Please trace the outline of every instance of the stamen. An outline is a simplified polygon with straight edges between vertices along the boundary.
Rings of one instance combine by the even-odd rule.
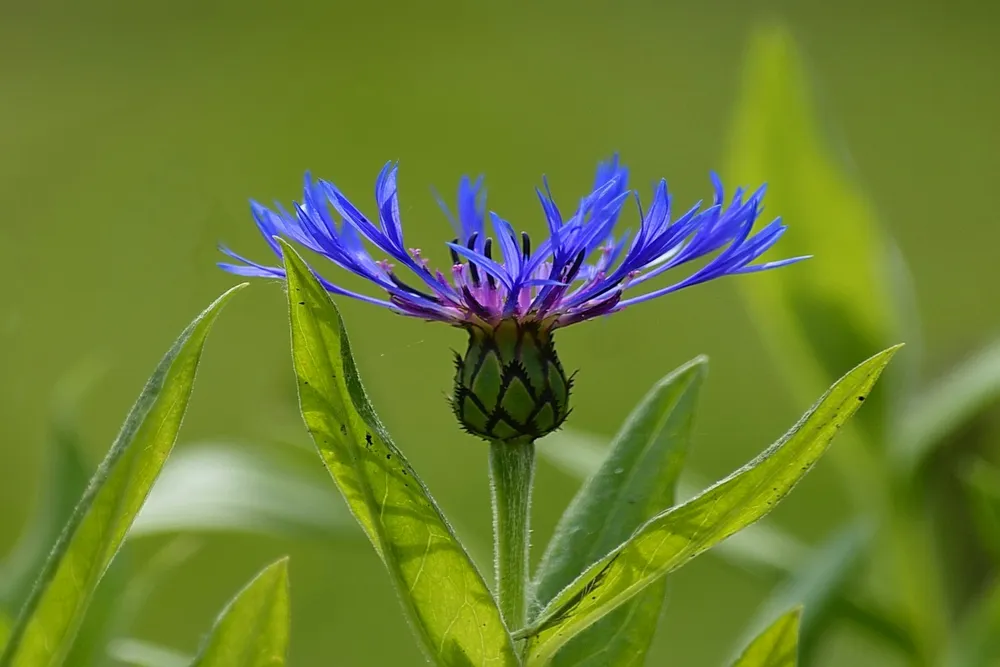
[[[422,251],[418,248],[409,248],[409,252],[418,264],[420,266],[425,269],[426,269],[429,263],[428,259],[422,256]]]
[[[531,245],[530,238],[527,232],[522,232],[522,250],[523,258],[526,260],[530,258],[531,250]]]
[[[493,244],[492,238],[487,238],[484,247],[484,254],[488,259],[492,259],[492,242]]]

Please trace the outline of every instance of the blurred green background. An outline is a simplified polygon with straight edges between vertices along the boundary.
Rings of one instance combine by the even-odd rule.
[[[156,362],[186,322],[235,279],[214,268],[219,240],[258,260],[268,257],[245,201],[296,198],[304,168],[333,181],[370,213],[374,176],[388,158],[401,162],[401,205],[409,241],[440,261],[448,228],[429,191],[432,185],[449,197],[461,173],[486,173],[491,207],[525,230],[541,229],[542,219],[532,189],[546,173],[559,200],[571,206],[588,185],[596,160],[618,150],[640,188],[665,175],[681,208],[710,194],[707,170],[722,168],[748,31],[761,19],[784,19],[802,44],[842,149],[910,263],[926,327],[927,377],[991,337],[1000,321],[991,299],[1000,280],[992,187],[1000,173],[999,5],[989,2],[775,2],[321,3],[187,2],[4,3],[0,8],[0,234],[0,375],[0,554],[10,548],[34,507],[53,386],[69,367],[90,358],[107,364],[109,371],[84,406],[81,427],[96,465]],[[722,280],[560,333],[560,356],[579,373],[572,426],[609,436],[649,385],[699,352],[712,358],[690,466],[713,479],[741,464],[783,432],[807,408],[785,388],[731,283]],[[191,652],[225,600],[270,559],[291,553],[293,612],[292,665],[328,665],[335,649],[341,665],[419,664],[419,657],[381,564],[357,532],[335,542],[209,534],[197,555],[156,591],[134,629],[137,636]],[[388,427],[467,541],[490,543],[485,445],[457,431],[445,400],[452,370],[450,349],[465,345],[461,333],[340,300],[367,388]],[[227,310],[209,343],[179,447],[196,440],[307,440],[295,410],[284,300],[279,285],[260,281]],[[707,557],[674,575],[667,609],[650,664],[709,665],[722,662],[768,589],[763,582]],[[828,461],[769,520],[812,542],[845,516],[850,506]],[[543,461],[537,476],[535,542],[544,544],[577,483]],[[852,635],[826,655],[827,664],[884,664]],[[160,547],[163,537],[138,543],[140,561]]]

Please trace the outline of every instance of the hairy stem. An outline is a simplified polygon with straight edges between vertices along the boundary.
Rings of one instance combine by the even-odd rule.
[[[494,524],[494,555],[499,605],[506,624],[512,632],[522,628],[526,620],[529,567],[530,532],[530,510],[534,468],[534,444],[532,440],[505,442],[494,441],[490,445],[490,464],[491,490]]]

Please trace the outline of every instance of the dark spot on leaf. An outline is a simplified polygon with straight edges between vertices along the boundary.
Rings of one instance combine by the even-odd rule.
[[[386,456],[386,458],[387,460],[391,460],[391,453],[387,453]]]
[[[865,400],[865,396],[858,396],[858,400],[859,402],[863,402]]]
[[[371,434],[366,432],[365,436],[366,444],[369,447],[373,445],[373,442]]]
[[[347,434],[347,430],[346,425],[342,424],[340,426],[340,431],[342,435],[346,435]]]
[[[305,302],[304,301],[300,301],[299,303],[298,301],[299,305],[305,305]]]

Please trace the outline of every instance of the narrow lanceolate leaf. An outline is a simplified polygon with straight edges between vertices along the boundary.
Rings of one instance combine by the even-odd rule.
[[[691,500],[658,515],[641,527],[629,540],[594,564],[549,603],[532,626],[519,635],[529,638],[529,665],[547,665],[562,646],[585,629],[669,573],[739,530],[766,515],[800,480],[826,450],[832,439],[868,396],[877,379],[898,347],[877,354],[853,369],[831,388],[788,434],[741,469]]]
[[[218,312],[240,286],[226,293],[200,315],[179,337],[145,386],[108,455],[99,468],[53,551],[0,659],[1,667],[54,667],[64,662],[99,582],[121,545],[129,528],[173,446],[189,399],[205,339]]]
[[[293,249],[284,247],[290,310],[293,354],[302,414],[325,465],[386,566],[427,653],[440,665],[487,667],[518,664],[511,639],[487,585],[428,492],[379,421],[363,390],[340,315],[331,299]]]
[[[801,609],[797,608],[782,615],[751,642],[737,660],[733,663],[733,667],[795,667],[797,663],[797,648]]]
[[[274,563],[260,573],[228,604],[219,617],[191,667],[282,667],[285,663],[289,636],[290,614],[287,557]]]
[[[793,269],[766,273],[739,283],[764,333],[798,390],[807,397],[829,384],[846,366],[885,347],[895,328],[884,269],[888,251],[869,201],[844,168],[827,142],[796,45],[786,30],[772,25],[756,32],[747,55],[742,98],[737,108],[727,176],[741,183],[768,182],[768,210],[791,224],[781,241],[784,252],[792,255],[816,253],[815,257]],[[868,409],[865,419],[877,419],[879,410]]]
[[[707,369],[707,359],[699,358],[668,375],[652,389],[625,422],[602,465],[585,483],[561,519],[542,560],[535,588],[536,602],[543,607],[584,570],[623,542],[638,528],[661,510],[674,504],[677,482],[689,445],[697,397]],[[579,667],[595,666],[642,665],[655,632],[664,600],[666,581],[662,580],[580,634],[556,654],[553,664]]]

